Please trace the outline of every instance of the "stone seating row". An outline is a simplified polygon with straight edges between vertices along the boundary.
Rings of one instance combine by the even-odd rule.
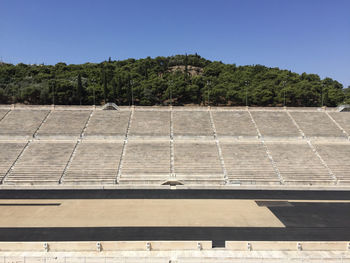
[[[8,184],[35,184],[58,183],[59,180],[63,173],[70,156],[73,150],[75,143],[59,142],[61,143],[48,143],[40,141],[36,141],[31,143],[19,158],[11,171],[5,181]]]
[[[112,184],[116,181],[119,164],[123,145],[122,142],[105,142],[101,143],[93,142],[83,142],[78,145],[64,176],[62,182],[64,184],[78,184],[82,182],[93,184],[95,183],[100,184]]]
[[[6,136],[11,137],[19,136],[30,137],[37,131],[37,138],[50,138],[64,139],[68,136],[79,137],[90,115],[90,110],[41,110],[16,109],[9,112],[3,109],[0,113],[0,137]],[[92,115],[85,133],[85,137],[125,137],[130,117],[132,111],[101,111],[95,110]],[[257,131],[248,112],[244,110],[236,111],[211,111],[218,138],[233,137],[257,137]],[[346,135],[342,131],[325,112],[313,112],[289,111],[292,117],[308,138],[339,138],[346,139]],[[170,111],[145,111],[135,110],[133,116],[128,136],[143,137],[170,137]],[[252,110],[251,114],[262,136],[268,138],[290,137],[295,138],[301,135],[296,126],[285,111],[260,111]],[[176,137],[203,137],[213,138],[214,131],[211,124],[209,111],[197,111],[173,111],[173,132]],[[329,112],[330,116],[350,135],[350,113]]]
[[[81,141],[73,154],[75,142],[51,141],[38,140],[31,142],[27,148],[20,154],[27,143],[21,142],[0,142],[0,172],[2,177],[12,168],[5,178],[5,184],[34,184],[57,183],[63,175],[62,184],[113,184],[117,181],[118,170],[120,166],[120,175],[119,182],[123,184],[137,183],[144,184],[160,184],[171,179],[172,167],[170,159],[170,142],[162,141],[157,142],[137,141],[129,141],[126,145],[123,158],[122,156],[123,142],[99,141]],[[336,181],[325,165],[317,156],[306,142],[267,142],[266,146],[274,161],[278,172],[274,168],[262,143],[258,142],[243,142],[230,143],[226,142],[220,144],[223,159],[229,183],[243,183],[275,184],[280,183],[279,172],[284,184],[331,184]],[[217,146],[214,142],[180,142],[174,141],[174,168],[175,179],[187,184],[220,184],[225,181],[224,172]],[[350,150],[350,143],[316,143],[315,147],[321,157],[334,174],[340,184],[350,183],[350,166],[349,162]],[[122,158],[121,168],[119,162]]]
[[[170,174],[170,142],[155,142],[129,141],[126,146],[125,153],[121,170],[121,175],[119,179],[119,184],[130,184],[134,183],[141,184],[161,184],[166,181]]]

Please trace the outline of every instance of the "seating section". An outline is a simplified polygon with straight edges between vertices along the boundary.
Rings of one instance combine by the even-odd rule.
[[[88,138],[91,137],[96,137],[100,138],[107,137],[107,138],[111,137],[124,138],[126,134],[127,129],[131,112],[129,111],[102,110],[100,111],[95,111],[92,116],[90,120],[87,128],[84,135]]]
[[[125,155],[123,158],[123,162],[121,175],[119,183],[124,184],[162,184],[169,178],[170,172],[170,141],[137,141],[129,140],[126,146]]]
[[[6,114],[7,114],[9,110],[0,109],[0,120],[2,120]]]
[[[300,137],[301,135],[298,130],[296,126],[286,112],[276,111],[250,111],[257,125],[262,136],[266,138],[274,138],[283,137],[287,139],[291,137]]]
[[[228,178],[230,183],[249,184],[281,184],[278,176],[274,170],[271,162],[262,143],[256,142],[242,142],[236,143],[225,142],[220,143]]]
[[[258,135],[255,127],[247,111],[213,111],[212,114],[217,134],[219,138],[230,137],[257,137]]]
[[[350,112],[333,112],[329,113],[332,118],[349,134],[350,134]]]
[[[337,143],[330,144],[329,142],[324,144],[316,144],[315,146],[317,150],[323,159],[327,164],[329,168],[330,168],[337,178],[340,184],[350,184],[350,163],[349,159],[350,155],[350,144],[348,143],[341,144]]]
[[[189,137],[194,138],[200,136],[205,136],[213,138],[214,133],[212,127],[211,128],[210,116],[208,111],[173,111],[173,121],[174,137]]]
[[[63,179],[63,184],[114,184],[116,181],[120,159],[122,151],[123,143],[110,141],[98,142],[83,141],[83,142],[79,144]]]
[[[0,108],[0,180],[6,185],[57,185],[61,183],[70,187],[74,185],[139,185],[143,187],[180,184],[198,186],[219,186],[224,184],[259,185],[319,185],[350,184],[350,145],[345,132],[350,133],[350,113],[301,108],[252,108],[246,109],[242,107],[237,108],[171,107],[122,107],[118,110],[101,110],[97,108],[59,106],[54,108],[33,106],[15,106],[10,110],[4,107]],[[298,125],[307,138],[302,138]],[[258,139],[257,127],[263,137]],[[217,138],[213,135],[216,129]]]
[[[14,142],[0,142],[0,182],[6,174],[7,172],[15,161],[24,147],[26,143]]]
[[[25,150],[22,155],[18,160],[13,169],[5,181],[6,184],[27,184],[31,185],[40,184],[57,184],[72,153],[75,143],[73,142],[56,142],[34,141]]]
[[[38,132],[38,137],[53,137],[57,138],[64,137],[62,138],[69,137],[79,137],[90,115],[91,111],[83,110],[56,110],[52,111],[50,115],[46,121],[42,126]]]
[[[170,137],[170,111],[135,111],[133,117],[129,135],[131,136],[163,136]]]
[[[317,156],[306,142],[272,142],[268,142],[267,146],[278,169],[286,184],[329,184],[333,183],[333,178]]]
[[[215,142],[191,142],[175,141],[174,148],[174,164],[176,179],[186,184],[222,184],[224,180],[223,170],[221,165],[217,147]]]
[[[300,127],[307,137],[339,137],[346,138],[342,132],[324,112],[291,112],[292,116]]]
[[[32,137],[39,127],[49,111],[45,110],[13,110],[7,114],[5,118],[0,122],[0,136],[17,137]]]

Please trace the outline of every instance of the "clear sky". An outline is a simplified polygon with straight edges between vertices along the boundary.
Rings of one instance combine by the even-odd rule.
[[[0,0],[0,60],[12,63],[36,63],[55,64],[59,62],[73,63],[98,62],[108,59],[140,58],[149,56],[154,57],[197,52],[201,56],[211,60],[218,60],[239,65],[258,64],[290,70],[300,73],[305,72],[318,74],[323,78],[327,76],[340,81],[345,87],[350,85],[350,0],[165,0],[14,0]]]

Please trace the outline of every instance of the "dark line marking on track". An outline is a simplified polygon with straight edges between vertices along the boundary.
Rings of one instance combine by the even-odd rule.
[[[286,201],[255,201],[256,204],[261,207],[288,207],[293,206],[290,202]]]
[[[114,190],[0,190],[0,199],[261,199],[276,200],[280,199],[285,200],[350,200],[350,191],[319,191],[307,190],[303,191],[293,190],[166,190],[124,189],[116,189]]]
[[[59,206],[62,204],[60,203],[0,203],[0,206]]]
[[[166,241],[171,240],[211,240],[223,242],[225,240],[240,241],[244,241],[248,240],[253,241],[348,241],[350,234],[350,227],[336,227],[326,228],[312,227],[268,228],[260,227],[75,227],[71,228],[0,228],[0,241],[28,241],[98,241],[133,241],[137,240],[144,241],[149,240],[153,241],[160,240]]]

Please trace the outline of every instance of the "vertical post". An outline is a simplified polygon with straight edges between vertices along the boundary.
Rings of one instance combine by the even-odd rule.
[[[321,107],[325,106],[324,105],[324,83],[322,83],[321,94]]]
[[[96,105],[95,100],[95,88],[93,86],[93,104]]]
[[[207,91],[208,95],[207,93],[208,99],[208,106],[210,106],[210,88],[209,87],[211,83],[210,81],[207,81]]]
[[[134,81],[132,79],[130,82],[131,88],[132,102],[132,107],[134,105],[134,101],[133,88]]]
[[[249,81],[245,81],[245,85],[246,89],[245,87],[246,93],[246,106],[248,106],[248,89]]]
[[[283,90],[284,94],[284,106],[286,106],[286,94],[285,89],[286,81],[282,81]]]
[[[53,105],[55,105],[55,83],[53,83],[53,88],[52,86],[53,90]]]
[[[172,96],[172,90],[173,82],[171,79],[169,82],[169,89],[170,87],[169,92],[170,101],[171,107],[173,105]]]

